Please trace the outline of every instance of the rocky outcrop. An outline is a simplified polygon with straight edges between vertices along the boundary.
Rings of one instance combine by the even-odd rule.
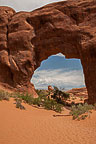
[[[23,91],[29,91],[35,94],[34,87],[30,82],[30,80],[33,74],[35,69],[37,69],[40,65],[41,61],[47,59],[50,55],[59,53],[60,52],[66,56],[66,58],[77,58],[81,59],[82,66],[84,71],[85,81],[88,92],[88,99],[89,103],[96,103],[96,1],[92,0],[69,0],[65,1],[51,4],[38,9],[31,12],[19,12],[17,13],[12,9],[8,7],[0,7],[0,81],[1,85],[10,87],[16,90]]]
[[[50,85],[48,85],[48,91],[53,91],[54,90],[52,86]]]
[[[74,88],[70,90],[66,91],[66,92],[70,94],[70,96],[74,96],[79,97],[88,98],[88,95],[87,90],[84,86],[83,88]]]

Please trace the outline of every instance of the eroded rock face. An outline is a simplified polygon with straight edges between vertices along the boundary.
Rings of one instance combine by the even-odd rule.
[[[87,89],[84,87],[80,88],[74,88],[70,90],[66,91],[66,92],[70,94],[70,96],[80,97],[84,98],[88,98],[88,96]]]
[[[81,61],[83,68],[85,77],[85,81],[88,92],[89,99],[89,103],[96,103],[96,1],[92,0],[70,0],[66,1],[50,4],[31,12],[19,12],[17,13],[12,9],[8,7],[0,7],[0,81],[1,85],[12,88],[15,90],[23,91],[27,91],[35,94],[34,87],[30,82],[30,80],[33,74],[35,69],[37,69],[40,65],[41,61],[47,59],[50,55],[59,53],[60,52],[66,56],[66,58],[77,58],[81,59]]]

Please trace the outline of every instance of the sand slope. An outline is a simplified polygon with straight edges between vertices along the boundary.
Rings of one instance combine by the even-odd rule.
[[[5,101],[0,102],[0,144],[95,144],[96,142],[96,112],[93,112],[90,118],[80,121],[76,121],[72,120],[72,117],[68,116],[57,117],[53,117],[54,114],[59,114],[57,113],[52,111],[48,111],[43,109],[38,109],[25,104],[24,105],[26,108],[26,110],[20,110],[15,108],[15,105],[13,100],[12,98],[9,102]],[[62,113],[64,114],[68,114],[68,111],[66,110]]]

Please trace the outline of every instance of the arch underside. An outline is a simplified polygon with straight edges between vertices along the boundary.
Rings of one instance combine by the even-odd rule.
[[[80,58],[83,68],[85,79],[85,83],[88,91],[88,95],[89,103],[95,103],[96,101],[96,61],[96,13],[96,2],[92,0],[75,0],[73,1],[70,0],[51,4],[31,12],[19,12],[17,13],[12,9],[8,7],[0,7],[0,81],[1,85],[12,88],[16,90],[23,91],[27,91],[33,93],[35,96],[34,86],[29,82],[35,70],[39,67],[41,62],[46,59],[51,55],[56,54],[60,52],[64,54],[68,58]]]

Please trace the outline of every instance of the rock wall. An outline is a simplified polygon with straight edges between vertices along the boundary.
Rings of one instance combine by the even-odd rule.
[[[31,12],[19,12],[17,13],[12,9],[8,7],[0,7],[0,84],[5,87],[11,88],[15,90],[22,91],[27,91],[33,93],[35,96],[34,86],[29,82],[33,74],[35,69],[39,67],[41,62],[49,57],[50,55],[59,53],[60,52],[66,56],[66,58],[76,58],[81,59],[82,64],[85,77],[85,81],[88,92],[88,103],[96,103],[96,0],[68,0],[47,5]]]

